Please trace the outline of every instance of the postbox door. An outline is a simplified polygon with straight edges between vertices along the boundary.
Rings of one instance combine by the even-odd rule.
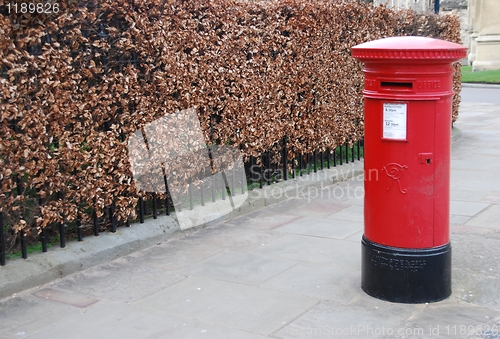
[[[435,101],[400,101],[373,99],[366,98],[365,104],[365,236],[370,240],[383,245],[405,248],[424,248],[433,246],[434,208],[435,152]]]

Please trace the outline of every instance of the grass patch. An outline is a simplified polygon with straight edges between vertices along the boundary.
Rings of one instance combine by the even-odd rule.
[[[30,245],[27,246],[27,253],[28,255],[34,253],[42,252],[42,246],[41,242],[36,244]],[[17,251],[13,253],[6,253],[6,259],[22,258],[22,251]],[[47,243],[47,248],[49,248],[55,245],[57,243],[53,242],[50,242],[52,243]]]
[[[480,71],[472,72],[472,66],[462,66],[462,83],[481,83],[500,84],[500,70],[494,70]]]

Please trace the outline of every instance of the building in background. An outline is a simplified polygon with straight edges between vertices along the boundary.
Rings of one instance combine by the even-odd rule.
[[[383,5],[390,7],[412,9],[418,12],[429,12],[434,10],[439,6],[439,13],[447,13],[452,11],[456,11],[460,17],[462,44],[469,48],[469,52],[467,60],[463,60],[463,63],[471,65],[474,71],[494,69],[500,69],[500,0],[373,0],[374,6]]]
[[[469,0],[468,9],[468,32],[470,37],[469,42],[469,55],[468,60],[474,71],[479,70],[500,69],[500,22],[499,18],[500,10],[500,0]]]
[[[470,34],[468,29],[469,25],[468,20],[468,0],[373,0],[374,5],[385,5],[389,7],[412,9],[418,12],[428,13],[433,11],[441,13],[448,13],[453,11],[457,12],[460,18],[461,28],[461,36],[462,42],[465,46],[469,46],[468,42]],[[493,0],[496,1],[500,1],[500,0]]]
[[[470,49],[470,37],[468,19],[468,0],[440,0],[440,13],[449,13],[455,11],[459,16],[460,20],[461,34],[461,38],[462,44]],[[468,59],[462,60],[462,64],[467,65],[468,63]]]

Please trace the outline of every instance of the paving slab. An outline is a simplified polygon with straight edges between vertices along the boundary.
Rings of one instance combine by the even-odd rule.
[[[100,300],[89,296],[84,295],[70,291],[62,291],[50,288],[44,288],[36,291],[31,294],[40,299],[49,300],[55,302],[66,304],[81,308],[85,308],[89,306],[98,302]]]
[[[286,224],[276,229],[276,231],[281,232],[298,234],[337,239],[344,239],[362,230],[364,225],[360,222],[345,220],[330,219],[326,218],[305,217]]]
[[[494,309],[462,303],[450,300],[439,303],[427,305],[424,311],[417,314],[406,322],[405,328],[409,329],[408,334],[398,335],[394,337],[398,338],[487,338],[492,329],[497,333],[496,329],[500,320],[500,312]]]
[[[42,301],[38,298],[28,293],[23,293],[23,295],[11,297],[0,301],[0,338],[23,338],[67,317],[73,316],[79,314],[79,309],[68,304],[51,302],[47,301]]]
[[[252,217],[248,218],[241,218],[228,222],[233,225],[238,226],[244,225],[244,226],[258,229],[271,230],[289,222],[300,218],[301,217],[296,215],[290,214],[280,213],[278,210],[274,215],[271,209],[266,209],[252,214]],[[305,201],[302,202],[305,204]]]
[[[482,201],[482,199],[484,199],[490,195],[491,194],[491,190],[475,190],[455,189],[453,187],[450,191],[450,199],[453,201],[477,202],[479,202],[490,203],[490,201]],[[453,214],[453,212],[450,213]]]
[[[361,262],[360,245],[354,247],[352,243],[334,239],[324,238],[294,234],[285,234],[283,236],[271,241],[263,246],[256,247],[253,252],[258,254],[300,261],[304,261],[318,263],[324,263],[336,265],[352,267],[360,269]]]
[[[334,337],[347,338],[383,338],[385,333],[405,328],[405,323],[407,319],[415,313],[424,309],[426,305],[408,305],[383,302],[365,295],[359,295],[358,300],[348,305],[344,305],[328,301],[323,301],[291,324],[277,332],[273,335],[278,338],[330,338]]]
[[[253,285],[259,284],[288,269],[297,264],[297,261],[246,253],[231,251],[224,251],[187,267],[179,270],[180,273],[217,279]]]
[[[452,161],[456,159],[463,159],[463,158],[467,159],[470,155],[475,154],[480,147],[476,145],[472,145],[469,143],[458,142],[453,145],[453,152],[451,156]]]
[[[454,215],[474,216],[491,205],[487,204],[489,203],[482,203],[459,201],[455,200],[451,200],[450,205],[450,213]]]
[[[455,215],[451,214],[450,217],[450,225],[462,225],[469,221],[471,218],[470,216],[460,215]]]
[[[346,204],[351,205],[363,206],[364,204],[364,195],[363,197],[359,197],[351,198],[345,201]]]
[[[130,263],[130,257],[125,257],[106,264],[103,264],[69,276],[65,279],[50,284],[51,288],[59,290],[75,291],[102,299],[127,303],[143,298],[183,279],[185,277],[163,269],[146,265],[134,264]],[[127,290],[127,294],[122,292]]]
[[[453,236],[456,234],[465,234],[469,233],[476,234],[484,234],[488,233],[488,237],[492,237],[494,235],[495,231],[496,230],[486,228],[482,228],[471,226],[466,226],[463,224],[453,224],[453,222],[450,226],[450,229]],[[467,220],[471,219],[468,217],[463,217]],[[464,216],[459,216],[462,217]]]
[[[492,204],[500,204],[500,191],[490,191],[487,195],[482,198],[479,202],[484,202]]]
[[[263,283],[260,286],[271,289],[290,292],[309,296],[317,299],[334,301],[340,304],[349,304],[355,300],[359,295],[360,281],[360,271],[356,269],[330,265],[306,262],[302,262],[277,275]]]
[[[173,315],[143,310],[139,312],[132,306],[119,303],[105,302],[100,302],[79,313],[52,324],[26,337],[30,339],[42,339],[65,338],[77,339],[100,338],[113,339],[134,338],[141,339],[158,338],[180,326],[186,321]]]
[[[357,222],[362,222],[364,221],[363,216],[363,207],[361,206],[353,205],[346,208],[336,213],[332,214],[331,215],[327,217],[331,219],[341,220],[345,220]]]
[[[452,263],[453,267],[465,270],[472,274],[484,274],[500,278],[500,252],[498,239],[493,238],[488,234],[476,234],[470,233],[468,234],[452,234],[451,238],[452,250]]]
[[[457,268],[453,270],[454,281],[453,290],[456,298],[475,305],[489,307],[493,309],[500,310],[500,297],[498,293],[498,289],[500,285],[500,280],[497,268],[495,272],[482,274],[480,273],[472,274],[468,271]]]
[[[238,251],[245,250],[269,241],[277,237],[281,236],[281,234],[261,227],[254,227],[251,221],[260,219],[252,217],[249,221],[239,225],[235,225],[226,223],[214,227],[206,228],[182,238],[186,241],[189,240],[201,244],[213,244],[217,245],[219,249],[235,250]],[[286,224],[286,219],[272,226],[275,228],[279,227],[279,225]],[[293,217],[289,220],[294,220],[299,217]]]
[[[494,191],[500,191],[500,181],[495,174],[495,178],[488,178],[484,176],[477,176],[477,178],[466,178],[459,180],[452,184],[452,188],[457,189],[471,190],[474,189]]]
[[[229,328],[214,324],[201,322],[202,321],[187,321],[183,325],[166,335],[161,337],[160,339],[220,339],[224,338],[237,339],[264,339],[270,337],[257,334],[234,329]]]
[[[495,156],[499,156],[500,154],[500,150],[499,148],[489,147],[482,147],[475,150],[476,155],[477,154],[481,154]],[[488,161],[495,160],[490,158],[489,158]],[[493,126],[497,129],[500,128],[497,126]]]
[[[361,244],[362,238],[362,237],[364,233],[365,232],[361,231],[359,232],[358,232],[345,239],[346,241],[353,242],[358,245]]]
[[[467,169],[458,169],[454,168],[454,170],[450,172],[451,191],[453,190],[470,191],[476,191],[477,187],[465,188],[456,188],[454,187],[455,183],[459,182],[460,180],[465,179],[481,177],[481,175],[487,175],[491,172],[490,171],[486,171]]]
[[[193,247],[193,243],[183,238],[165,242],[150,248],[146,251],[142,251],[136,252],[125,257],[129,261],[138,265],[146,265],[168,270],[178,269],[184,267],[220,252],[223,249],[207,244],[201,243],[197,243]]]
[[[336,203],[329,201],[322,201],[315,199],[304,205],[289,211],[290,214],[295,215],[307,217],[325,217],[348,207],[350,205],[340,203]]]
[[[466,225],[486,228],[490,228],[500,230],[500,205],[491,205],[481,213],[475,216],[471,220],[466,223]]]
[[[272,333],[291,321],[317,304],[317,300],[306,296],[241,284],[233,283],[201,277],[189,277],[180,282],[149,297],[142,299],[135,303],[136,310],[146,310],[188,318],[221,325],[236,329],[262,334]]]

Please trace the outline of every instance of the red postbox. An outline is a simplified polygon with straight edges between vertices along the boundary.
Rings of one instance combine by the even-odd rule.
[[[364,168],[365,172],[364,231],[362,242],[362,287],[365,292],[377,298],[395,302],[416,303],[443,300],[451,294],[451,247],[449,239],[450,159],[452,98],[453,94],[452,79],[454,71],[452,63],[466,57],[466,47],[450,42],[423,37],[391,37],[361,44],[352,48],[352,56],[364,63],[365,84],[364,88],[365,110]]]

